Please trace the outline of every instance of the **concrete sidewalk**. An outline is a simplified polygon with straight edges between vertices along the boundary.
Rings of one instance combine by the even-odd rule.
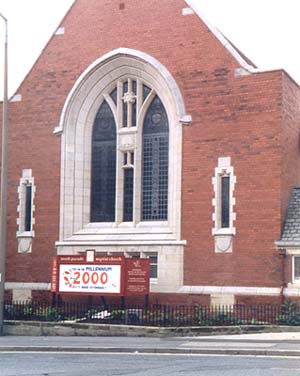
[[[161,338],[131,337],[58,337],[8,336],[0,337],[0,352],[22,351],[65,352],[122,353],[145,353],[200,354],[254,355],[283,356],[300,356],[300,333],[288,332],[290,333],[269,333],[238,335],[223,335],[204,337],[183,337]]]

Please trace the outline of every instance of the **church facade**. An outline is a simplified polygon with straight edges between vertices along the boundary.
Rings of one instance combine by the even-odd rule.
[[[50,297],[52,258],[57,255],[79,255],[92,248],[99,255],[122,255],[129,257],[151,259],[150,299],[160,302],[222,304],[266,302],[271,303],[281,302],[284,297],[295,298],[300,296],[300,230],[299,168],[300,88],[287,73],[281,70],[260,71],[222,35],[205,20],[198,9],[188,0],[132,1],[76,0],[9,104],[9,178],[7,227],[8,233],[6,287],[7,295],[16,300]]]

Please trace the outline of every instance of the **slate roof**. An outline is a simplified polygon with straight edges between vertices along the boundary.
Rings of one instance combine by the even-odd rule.
[[[276,245],[282,246],[283,244],[293,246],[300,245],[300,188],[299,187],[292,189],[292,192],[289,204],[285,221],[282,234],[281,239]]]

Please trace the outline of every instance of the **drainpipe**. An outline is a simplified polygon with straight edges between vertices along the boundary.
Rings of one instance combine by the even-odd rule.
[[[285,266],[286,250],[284,249],[279,249],[280,262],[281,266],[281,282],[280,299],[280,304],[282,305],[284,302],[284,289],[286,286],[285,270]]]

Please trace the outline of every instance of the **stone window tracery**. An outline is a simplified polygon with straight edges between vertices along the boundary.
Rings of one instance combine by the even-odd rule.
[[[90,222],[116,222],[164,221],[168,220],[169,127],[167,114],[161,100],[157,94],[140,80],[128,79],[116,82],[115,87],[109,95],[113,102],[106,100],[108,96],[103,92],[104,99],[99,108],[94,122],[92,134],[92,160],[91,183],[91,209]],[[139,159],[135,166],[135,150],[138,150]],[[123,160],[123,164],[120,169],[117,163],[118,159]],[[136,172],[138,168],[140,180],[136,179]],[[141,110],[144,106],[144,115],[141,115]]]

